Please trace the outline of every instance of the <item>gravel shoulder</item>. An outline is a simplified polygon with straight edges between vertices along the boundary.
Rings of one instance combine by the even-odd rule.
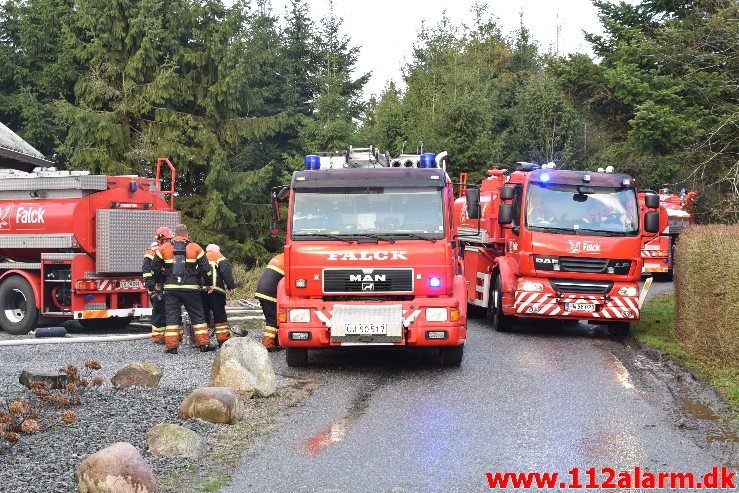
[[[135,445],[150,464],[161,483],[161,492],[184,493],[201,490],[207,485],[216,486],[218,482],[252,445],[271,432],[273,422],[286,410],[297,407],[313,391],[310,382],[286,378],[278,378],[279,389],[273,397],[246,402],[247,414],[242,423],[233,427],[194,420],[184,422],[178,418],[180,402],[195,388],[208,385],[214,353],[201,353],[182,344],[179,355],[165,355],[161,346],[155,346],[147,340],[104,343],[0,347],[0,403],[30,394],[18,381],[18,376],[23,369],[55,371],[70,364],[81,366],[87,358],[101,362],[102,370],[97,372],[107,380],[102,388],[87,395],[82,405],[73,408],[79,417],[73,425],[63,426],[52,413],[41,425],[48,425],[50,429],[35,435],[24,435],[18,443],[0,456],[0,482],[2,491],[33,493],[68,493],[76,490],[74,470],[86,456],[118,441],[125,441]],[[146,432],[158,423],[175,423],[190,428],[205,437],[206,449],[203,457],[197,460],[172,459],[152,456],[146,451]],[[162,368],[163,376],[158,387],[152,390],[136,389],[116,390],[110,384],[110,378],[120,369],[136,361],[153,363]],[[112,333],[86,333],[76,335],[112,335]],[[0,332],[0,340],[13,339]],[[271,358],[285,358],[279,352]]]

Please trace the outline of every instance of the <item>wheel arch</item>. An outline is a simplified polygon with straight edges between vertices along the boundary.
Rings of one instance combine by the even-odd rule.
[[[11,269],[0,274],[0,284],[13,277],[16,276],[23,278],[29,283],[33,292],[37,309],[41,312],[42,305],[40,283],[41,285],[41,276],[40,271],[37,273],[16,269]]]

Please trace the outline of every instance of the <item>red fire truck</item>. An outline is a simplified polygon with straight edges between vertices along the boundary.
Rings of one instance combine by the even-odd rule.
[[[698,193],[684,189],[678,194],[672,193],[666,188],[661,188],[659,192],[661,221],[660,226],[660,235],[645,242],[642,249],[642,256],[644,263],[644,272],[662,275],[671,280],[673,273],[673,258],[678,235],[688,226],[695,223],[693,213]]]
[[[136,316],[150,315],[148,295],[140,272],[143,252],[153,239],[157,226],[176,226],[181,215],[173,209],[175,169],[168,159],[158,159],[155,180],[134,176],[111,176],[93,175],[83,172],[43,169],[30,173],[6,170],[0,176],[0,254],[3,258],[0,264],[0,326],[5,332],[16,335],[28,333],[39,325],[75,318],[88,328],[125,326]],[[162,191],[159,185],[162,164],[169,166],[172,180],[170,191]]]
[[[647,194],[644,198],[646,207],[640,207],[634,180],[626,174],[557,170],[550,164],[543,167],[528,163],[520,163],[519,169],[509,174],[498,168],[490,170],[478,189],[463,186],[462,193],[467,196],[456,200],[454,214],[464,251],[464,270],[467,281],[469,304],[485,309],[496,331],[509,331],[515,318],[547,318],[585,320],[609,324],[614,336],[628,335],[630,322],[639,320],[641,301],[639,286],[642,264],[640,253],[643,237],[657,233],[659,219],[657,194]]]
[[[457,366],[461,364],[466,336],[466,290],[456,243],[456,232],[451,218],[454,196],[451,182],[445,171],[445,153],[404,154],[394,159],[371,147],[340,152],[306,156],[306,170],[294,172],[290,186],[273,192],[273,213],[279,210],[278,200],[289,197],[285,253],[285,276],[278,288],[279,343],[285,347],[288,366],[307,365],[309,349],[365,346],[438,347],[442,366]]]

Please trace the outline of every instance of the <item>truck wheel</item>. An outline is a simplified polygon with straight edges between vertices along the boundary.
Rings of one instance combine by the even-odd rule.
[[[25,279],[19,276],[10,276],[4,280],[0,286],[0,328],[9,334],[14,335],[22,335],[26,334],[37,327],[39,314],[33,290],[29,282]]]
[[[492,322],[492,326],[495,331],[502,332],[509,332],[512,328],[514,317],[504,314],[502,310],[502,282],[500,276],[496,275],[490,297],[490,304],[487,311],[487,318]]]
[[[127,327],[132,321],[134,317],[110,317],[112,318],[79,320],[80,324],[84,328],[88,330],[115,330]]]
[[[293,347],[286,347],[286,362],[289,367],[303,367],[307,366],[308,362],[308,352],[307,348]]]
[[[439,348],[439,357],[440,365],[446,367],[460,367],[462,362],[464,353],[464,344],[457,346],[443,346]]]
[[[631,324],[627,322],[619,322],[613,323],[609,326],[611,336],[616,339],[623,339],[629,336],[630,328]]]

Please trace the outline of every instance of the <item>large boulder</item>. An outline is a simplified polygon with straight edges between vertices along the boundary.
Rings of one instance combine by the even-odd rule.
[[[151,454],[169,457],[198,457],[202,449],[202,440],[197,433],[187,428],[174,424],[158,424],[151,428],[148,432],[146,437],[148,449]]]
[[[76,472],[77,485],[81,493],[157,493],[157,485],[156,478],[148,464],[133,445],[123,442],[119,442],[89,456],[81,463]]]
[[[135,387],[150,388],[156,388],[162,376],[162,369],[153,364],[142,362],[136,362],[118,371],[111,381],[112,385],[116,388],[126,388]]]
[[[57,372],[51,372],[43,370],[23,370],[19,376],[19,382],[26,387],[30,389],[33,383],[41,382],[47,385],[49,389],[61,389],[65,388],[68,382],[68,375]]]
[[[205,387],[194,390],[182,403],[180,409],[180,417],[185,420],[195,418],[199,418],[206,421],[217,423],[233,424],[237,422],[242,418],[244,411],[243,405],[240,400],[239,395],[233,390],[229,388],[217,387]]]
[[[276,376],[267,351],[263,345],[250,338],[232,338],[225,342],[217,354],[212,365],[211,386],[218,387],[227,387],[235,390],[244,398],[249,398],[256,394],[262,397],[268,397],[276,391]]]

